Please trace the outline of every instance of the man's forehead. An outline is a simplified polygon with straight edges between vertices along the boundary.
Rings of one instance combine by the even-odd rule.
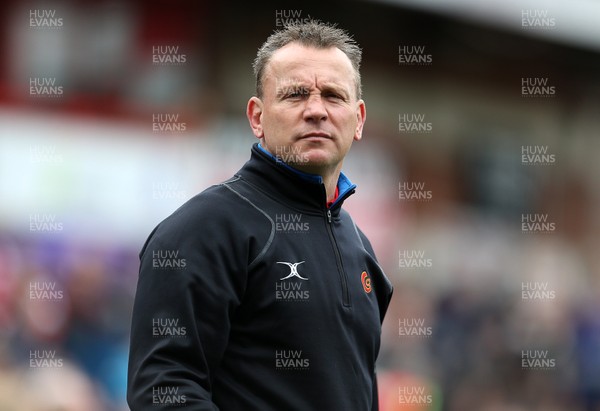
[[[294,76],[286,75],[286,73],[281,73],[282,75],[270,75],[275,81],[276,85],[287,85],[310,86],[315,85],[329,87],[346,87],[348,82],[341,81],[339,78],[319,75],[302,75]]]
[[[350,93],[355,84],[354,70],[348,58],[342,51],[335,47],[325,48],[306,47],[297,43],[290,43],[275,52],[267,65],[264,75],[265,87],[273,87],[277,90],[297,86],[310,88],[314,86],[323,89],[329,88]]]
[[[267,66],[267,72],[276,77],[281,77],[288,73],[288,77],[293,77],[306,80],[314,77],[316,71],[324,81],[327,76],[329,81],[339,81],[341,76],[346,75],[350,81],[353,77],[353,68],[349,59],[338,47],[320,48],[302,45],[298,43],[291,43],[276,51],[272,56]]]

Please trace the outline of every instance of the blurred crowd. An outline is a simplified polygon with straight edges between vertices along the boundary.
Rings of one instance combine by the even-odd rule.
[[[53,410],[78,411],[126,410],[125,395],[129,324],[136,273],[136,252],[118,247],[111,249],[101,249],[96,246],[69,243],[68,238],[52,233],[40,240],[23,239],[5,232],[0,237],[0,320],[1,324],[0,353],[0,409],[8,411],[49,411]]]

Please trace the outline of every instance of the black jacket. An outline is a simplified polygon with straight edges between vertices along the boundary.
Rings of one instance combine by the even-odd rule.
[[[154,229],[140,253],[141,265],[133,314],[128,379],[128,402],[132,411],[147,411],[185,405],[185,410],[257,411],[324,410],[330,411],[377,410],[375,363],[380,345],[381,324],[392,294],[392,287],[377,262],[371,244],[340,205],[355,190],[342,173],[339,182],[340,196],[330,208],[326,207],[326,193],[320,177],[301,173],[278,161],[259,146],[254,144],[251,158],[233,178],[192,198]]]

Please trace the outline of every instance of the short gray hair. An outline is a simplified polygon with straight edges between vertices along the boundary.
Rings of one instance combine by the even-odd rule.
[[[362,90],[360,72],[360,66],[362,54],[362,50],[353,39],[345,30],[338,28],[334,25],[316,20],[312,20],[305,23],[295,23],[286,25],[283,29],[277,31],[270,35],[258,51],[255,59],[253,63],[253,67],[256,84],[256,93],[258,97],[262,97],[263,91],[263,76],[265,68],[276,51],[290,43],[296,42],[304,46],[313,47],[323,49],[332,47],[336,47],[342,51],[349,59],[355,72],[356,95],[359,100],[362,94]]]

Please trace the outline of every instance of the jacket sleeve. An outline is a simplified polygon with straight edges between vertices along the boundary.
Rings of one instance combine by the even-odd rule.
[[[187,411],[219,410],[212,400],[211,388],[216,370],[226,348],[233,314],[240,303],[245,287],[248,263],[251,258],[247,244],[237,229],[225,200],[195,198],[160,224],[149,237],[140,254],[140,269],[132,320],[128,377],[127,398],[131,411],[145,411],[164,407],[185,405]],[[223,206],[215,207],[215,201],[221,202]]]
[[[392,285],[383,272],[383,270],[381,270],[378,276],[371,278],[374,282],[374,289],[378,296],[380,314],[380,318],[382,323],[386,313],[393,294],[393,289]],[[378,390],[377,373],[373,372],[372,395],[372,400],[371,411],[379,411],[379,397]],[[368,253],[372,256],[375,262],[379,267],[373,248],[365,234],[357,227],[357,231],[364,246]]]
[[[362,243],[366,251],[369,253],[378,270],[372,270],[372,280],[375,292],[376,293],[379,306],[381,324],[382,323],[392,298],[393,292],[393,287],[391,282],[386,276],[378,262],[373,248],[370,242],[364,233],[356,226],[355,226]]]
[[[374,375],[372,389],[372,396],[373,394],[372,401],[371,411],[379,411],[379,402],[378,389],[377,378],[377,374],[375,373]]]

